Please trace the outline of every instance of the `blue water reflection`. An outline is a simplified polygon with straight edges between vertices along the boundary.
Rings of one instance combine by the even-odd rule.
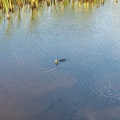
[[[80,8],[75,3],[74,8],[71,4],[65,7],[59,8],[58,7],[48,8],[44,6],[38,11],[31,11],[21,12],[17,14],[12,14],[12,19],[9,21],[2,21],[0,28],[0,104],[0,119],[3,120],[71,120],[107,120],[105,119],[114,120],[120,120],[119,110],[120,112],[120,81],[119,83],[120,75],[120,35],[119,33],[120,29],[119,4],[117,4],[112,1],[107,1],[104,6],[89,8],[84,8],[83,4]],[[62,58],[66,58],[66,62],[60,62],[56,67],[54,60]]]

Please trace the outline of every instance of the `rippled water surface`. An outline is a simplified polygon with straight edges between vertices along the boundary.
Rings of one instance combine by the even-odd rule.
[[[12,17],[10,21],[4,19],[4,15],[0,14],[0,120],[107,120],[120,120],[120,48],[120,5],[113,1],[107,0],[105,4],[98,7],[88,8],[84,8],[84,6],[71,5],[65,6],[65,8],[47,8],[44,6],[37,11],[28,11],[26,7],[20,14],[16,13],[12,14]],[[60,59],[65,58],[68,60],[59,63],[56,67],[55,62],[54,64],[55,59]]]

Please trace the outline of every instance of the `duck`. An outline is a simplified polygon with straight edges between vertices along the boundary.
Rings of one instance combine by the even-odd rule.
[[[66,61],[66,59],[59,59],[61,60],[56,59],[55,62],[56,65],[58,65],[58,62]]]

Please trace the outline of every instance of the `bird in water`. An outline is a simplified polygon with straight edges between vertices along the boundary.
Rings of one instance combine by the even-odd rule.
[[[66,61],[66,59],[59,59],[61,60],[56,59],[55,62],[55,63],[57,66],[59,62]]]
[[[59,60],[57,58],[55,61],[56,66],[57,65],[58,65]]]

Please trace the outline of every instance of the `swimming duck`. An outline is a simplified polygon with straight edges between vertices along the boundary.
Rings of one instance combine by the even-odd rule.
[[[58,62],[66,61],[66,59],[59,59],[61,60],[56,59],[55,62],[56,65],[58,65]]]

